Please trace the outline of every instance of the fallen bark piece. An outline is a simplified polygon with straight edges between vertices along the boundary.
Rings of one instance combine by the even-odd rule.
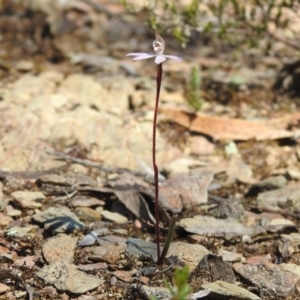
[[[191,131],[208,135],[212,137],[216,140],[248,140],[252,139],[259,140],[269,140],[293,137],[295,133],[284,129],[288,123],[293,121],[300,116],[297,115],[291,115],[289,120],[288,117],[278,118],[278,120],[272,120],[268,121],[264,120],[253,120],[233,119],[206,115],[202,113],[194,113],[186,110],[175,108],[166,108],[166,107],[159,110],[169,119],[187,128]]]
[[[250,300],[260,300],[261,298],[245,289],[238,286],[234,284],[219,280],[211,283],[208,283],[204,284],[200,287],[206,290],[210,290],[210,296],[214,299],[229,299]]]

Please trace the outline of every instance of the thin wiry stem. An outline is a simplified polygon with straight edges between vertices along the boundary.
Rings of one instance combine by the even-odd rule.
[[[156,222],[155,227],[156,234],[157,254],[157,261],[160,262],[160,242],[159,221],[159,206],[158,199],[159,195],[158,174],[159,174],[157,165],[156,164],[156,129],[157,119],[159,100],[160,91],[162,76],[162,63],[157,65],[157,85],[156,98],[154,114],[153,125],[153,133],[152,148],[153,164],[154,174],[155,196],[155,218]]]

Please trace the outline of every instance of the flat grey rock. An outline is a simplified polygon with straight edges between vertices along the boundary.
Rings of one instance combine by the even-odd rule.
[[[247,300],[260,300],[261,298],[245,289],[238,286],[234,284],[218,280],[216,281],[211,283],[207,283],[202,285],[201,288],[203,288],[206,290],[210,290],[210,296],[214,299],[226,299]]]
[[[271,191],[264,192],[259,194],[257,198],[257,204],[259,208],[265,209],[269,209],[274,211],[288,208],[291,212],[300,208],[300,185],[296,185],[294,186],[289,186],[278,189]]]
[[[50,284],[53,284],[58,290],[63,291],[68,291],[75,294],[81,294],[94,289],[103,284],[104,280],[98,277],[93,275],[87,274],[85,272],[79,271],[75,265],[62,262],[58,261],[44,266],[37,274],[37,276],[45,281]]]
[[[43,193],[41,192],[21,191],[16,191],[11,194],[11,195],[14,199],[21,207],[35,209],[33,208],[38,208],[42,207],[42,203],[45,199],[45,197]]]
[[[23,227],[16,226],[9,228],[9,230],[7,231],[7,235],[12,237],[21,238],[27,235],[34,227],[35,226],[27,226]]]
[[[276,265],[269,262],[255,262],[257,263],[245,264],[237,263],[233,264],[233,268],[240,276],[244,278],[257,288],[260,293],[260,296],[274,299],[278,299],[280,297],[286,297],[293,293],[300,278],[297,274],[288,271],[280,265]]]
[[[127,245],[124,243],[116,244],[112,244],[108,243],[101,246],[88,247],[81,250],[82,255],[83,255],[90,260],[96,262],[104,262],[102,261],[112,264],[116,264],[121,257],[121,254],[125,252]]]
[[[287,180],[284,175],[280,175],[278,176],[274,176],[266,178],[256,183],[250,188],[249,193],[253,194],[257,194],[263,192],[269,191],[281,188],[287,185]]]
[[[82,230],[83,226],[78,217],[66,207],[50,207],[44,211],[33,216],[32,219],[36,222],[44,225],[45,230],[46,230],[53,234],[62,233],[70,233],[76,230]]]
[[[128,246],[126,252],[133,255],[139,255],[137,256],[143,255],[147,255],[153,258],[153,261],[157,261],[157,247],[155,243],[148,242],[144,240],[136,238],[130,238],[127,240],[127,244]]]

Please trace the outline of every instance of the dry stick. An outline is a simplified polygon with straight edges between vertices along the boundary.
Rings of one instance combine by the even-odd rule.
[[[157,258],[158,264],[160,261],[160,246],[159,241],[160,243],[159,221],[159,208],[158,199],[159,195],[158,174],[158,168],[156,164],[156,128],[157,120],[158,108],[160,91],[162,76],[162,63],[161,63],[157,65],[157,85],[156,98],[154,114],[153,125],[153,133],[152,148],[153,164],[154,174],[155,196],[155,218],[156,222],[155,226],[157,245]]]

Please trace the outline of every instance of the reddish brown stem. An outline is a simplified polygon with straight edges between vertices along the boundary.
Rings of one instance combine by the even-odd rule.
[[[156,222],[155,227],[156,234],[157,252],[157,258],[158,264],[160,261],[160,242],[159,221],[159,206],[158,199],[159,195],[158,174],[159,174],[157,165],[156,164],[156,129],[157,119],[159,100],[160,91],[162,76],[162,63],[157,65],[157,79],[156,77],[157,85],[156,98],[154,114],[153,125],[153,139],[152,150],[153,164],[154,174],[155,196],[155,218]]]

